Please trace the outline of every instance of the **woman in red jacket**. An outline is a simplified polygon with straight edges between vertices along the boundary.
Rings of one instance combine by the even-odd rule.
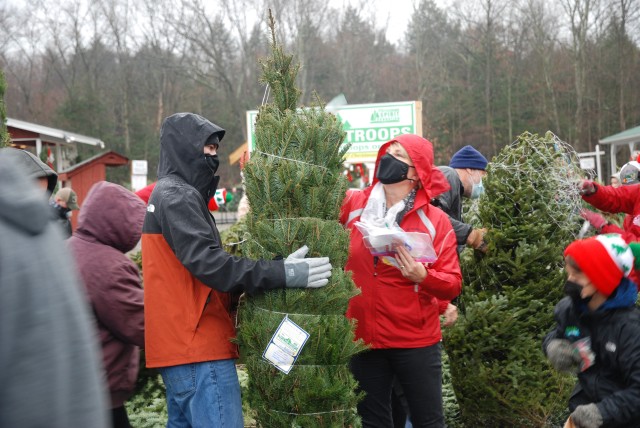
[[[446,214],[429,203],[431,199],[448,190],[448,184],[444,176],[433,165],[433,150],[430,142],[416,135],[405,134],[396,137],[382,146],[378,153],[372,186],[362,191],[350,191],[342,206],[341,221],[352,232],[346,269],[352,272],[354,283],[362,290],[360,294],[351,299],[347,313],[348,317],[357,321],[356,336],[372,348],[352,358],[351,369],[365,395],[358,408],[364,427],[392,427],[391,408],[391,394],[392,382],[395,376],[403,388],[409,407],[414,427],[444,427],[441,385],[441,335],[439,317],[440,310],[438,301],[449,301],[457,296],[461,289],[461,276],[456,248],[456,237]],[[354,225],[358,222],[366,227],[399,227],[406,232],[420,232],[430,234],[438,259],[432,263],[417,262],[404,247],[398,247],[395,257],[374,257],[365,245],[361,231]]]

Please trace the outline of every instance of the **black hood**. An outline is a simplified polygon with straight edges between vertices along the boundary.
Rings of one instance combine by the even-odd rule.
[[[161,146],[158,169],[158,179],[171,175],[178,176],[191,185],[207,200],[207,194],[213,183],[212,173],[206,163],[203,150],[206,142],[211,135],[217,134],[219,141],[223,139],[225,130],[199,115],[191,113],[177,113],[166,118],[162,125],[160,137]]]
[[[47,189],[50,196],[52,193],[56,186],[58,177],[56,172],[48,165],[40,160],[38,157],[28,151],[14,148],[6,148],[1,151],[6,155],[24,172],[29,176],[36,179],[46,177],[48,181],[48,185]]]

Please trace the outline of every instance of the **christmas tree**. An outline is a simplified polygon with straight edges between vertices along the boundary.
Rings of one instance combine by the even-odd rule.
[[[0,148],[8,146],[10,142],[10,138],[7,130],[6,123],[6,109],[4,99],[4,95],[6,87],[4,73],[0,69]]]
[[[486,236],[489,248],[485,256],[467,252],[461,261],[463,273],[463,292],[460,300],[461,316],[454,328],[446,330],[444,344],[450,359],[453,386],[460,405],[462,418],[466,426],[519,427],[540,427],[559,422],[566,415],[567,399],[573,385],[572,379],[555,371],[548,363],[541,349],[542,338],[553,326],[553,307],[563,296],[563,249],[573,240],[580,225],[579,217],[580,199],[577,184],[582,176],[574,150],[549,132],[543,137],[524,132],[512,145],[507,147],[489,164],[487,176],[484,180],[486,190],[478,204],[478,221],[490,230]]]
[[[249,402],[259,425],[265,427],[358,427],[356,383],[348,368],[349,359],[362,349],[362,344],[354,342],[353,325],[344,315],[350,298],[357,293],[349,274],[343,270],[348,250],[349,236],[337,220],[347,184],[342,172],[345,147],[341,145],[345,136],[341,124],[335,116],[325,111],[321,103],[310,108],[298,108],[300,92],[294,84],[299,66],[276,41],[274,20],[270,13],[269,17],[272,40],[272,55],[262,63],[263,79],[270,89],[273,103],[261,106],[257,117],[254,149],[244,171],[247,195],[251,208],[247,218],[247,232],[241,251],[249,257],[269,259],[286,256],[306,244],[309,248],[309,257],[329,256],[333,267],[329,285],[319,290],[284,289],[246,298],[239,310],[239,340],[242,357],[249,374]],[[288,318],[310,334],[291,371],[287,375],[261,357],[282,320]]]

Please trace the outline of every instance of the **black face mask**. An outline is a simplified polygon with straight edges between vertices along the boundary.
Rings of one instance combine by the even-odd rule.
[[[586,298],[582,298],[581,295],[582,288],[579,284],[572,281],[566,281],[564,287],[564,291],[567,296],[569,296],[574,303],[582,303],[586,305],[592,299],[592,295]]]
[[[408,179],[407,177],[410,166],[404,162],[400,161],[390,154],[386,154],[380,158],[380,161],[376,176],[381,183],[386,184],[394,184]]]
[[[205,161],[207,165],[214,175],[215,175],[216,172],[219,166],[219,159],[217,155],[213,155],[205,154]]]

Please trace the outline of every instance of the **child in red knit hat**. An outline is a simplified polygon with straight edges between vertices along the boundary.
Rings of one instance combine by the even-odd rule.
[[[635,306],[638,294],[636,284],[627,278],[635,264],[636,270],[640,265],[640,243],[627,244],[619,234],[609,234],[575,241],[568,246],[564,253],[568,277],[565,286],[567,296],[556,305],[554,315],[557,325],[544,339],[543,348],[550,362],[557,370],[577,373],[578,381],[569,400],[570,421],[574,426],[582,428],[619,427],[640,427],[640,312]]]

